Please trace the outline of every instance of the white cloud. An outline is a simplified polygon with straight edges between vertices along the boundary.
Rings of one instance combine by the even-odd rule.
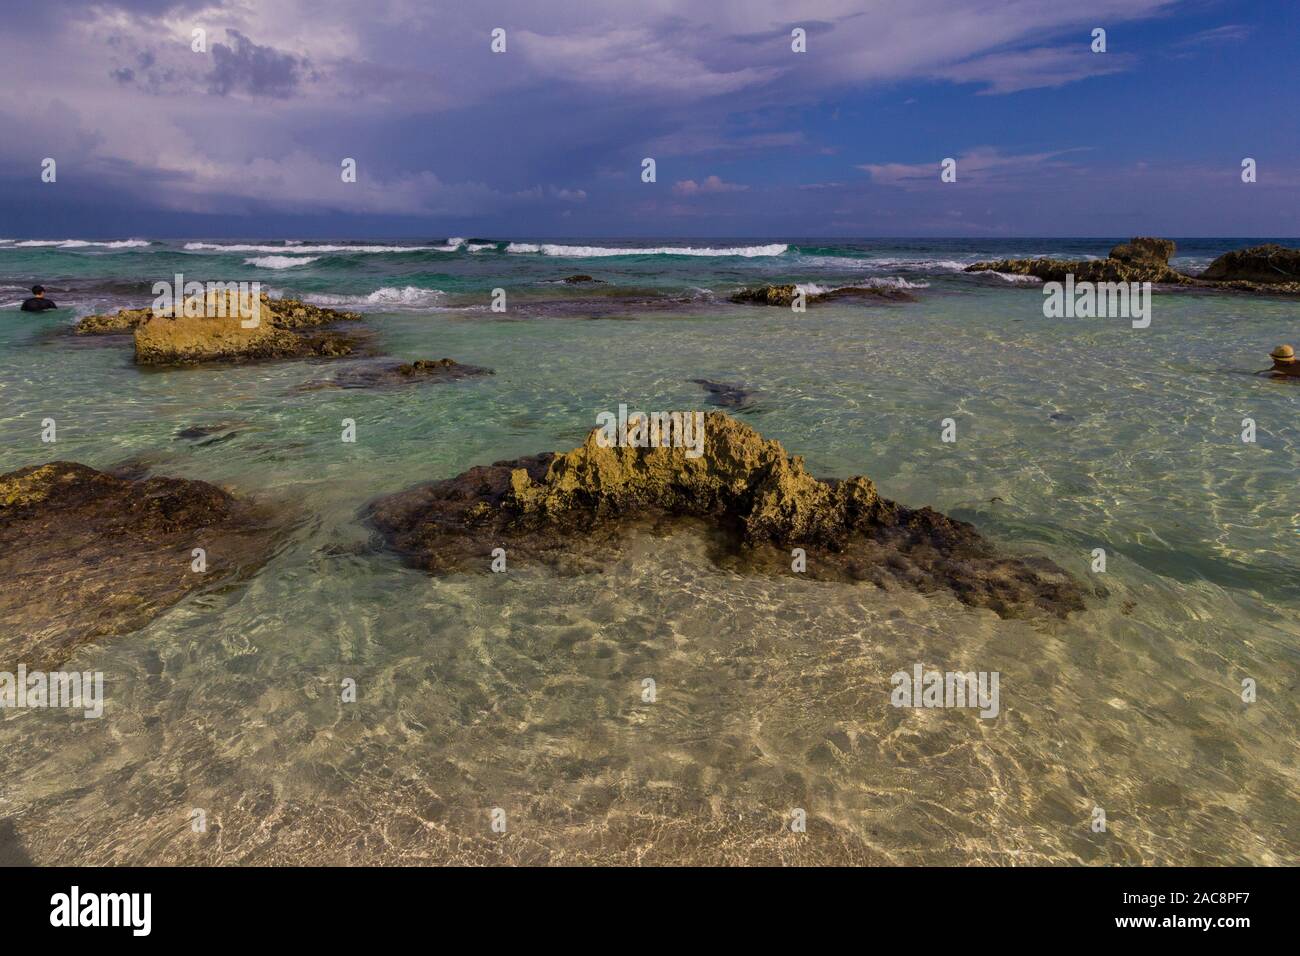
[[[718,175],[710,175],[700,182],[688,179],[676,182],[673,187],[673,192],[678,195],[685,196],[713,193],[725,193],[743,191],[750,187],[744,185],[724,182]]]

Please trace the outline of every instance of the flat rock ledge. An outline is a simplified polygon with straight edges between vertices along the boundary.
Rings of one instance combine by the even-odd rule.
[[[543,562],[563,569],[594,570],[593,556],[616,553],[619,540],[634,524],[669,531],[682,522],[710,534],[714,561],[750,573],[791,574],[791,548],[806,549],[808,577],[838,581],[869,581],[886,590],[948,591],[970,606],[988,608],[1007,618],[1040,612],[1061,616],[1084,609],[1083,591],[1076,581],[1049,560],[1002,555],[972,527],[927,508],[914,510],[880,497],[870,479],[819,480],[805,472],[803,460],[724,412],[710,412],[704,418],[704,454],[692,460],[682,448],[600,447],[595,429],[580,448],[561,454],[550,453],[471,468],[462,474],[381,498],[367,506],[362,516],[408,564],[436,574],[489,570],[491,549],[503,546],[511,563]]]
[[[1136,236],[1128,242],[1113,247],[1106,259],[1069,261],[1049,258],[1011,259],[978,262],[965,268],[966,272],[992,271],[1008,274],[1034,276],[1045,282],[1064,282],[1067,274],[1072,274],[1077,282],[1146,282],[1187,287],[1289,295],[1300,294],[1300,251],[1270,244],[1227,253],[1217,258],[1198,276],[1189,276],[1175,270],[1167,264],[1176,247],[1172,240]]]
[[[0,474],[0,581],[0,670],[14,671],[21,662],[30,670],[55,668],[66,662],[80,646],[138,630],[193,591],[226,585],[252,573],[270,556],[276,525],[266,511],[206,482],[162,477],[131,479],[75,463],[59,461]],[[205,549],[206,571],[192,570],[194,548]]]

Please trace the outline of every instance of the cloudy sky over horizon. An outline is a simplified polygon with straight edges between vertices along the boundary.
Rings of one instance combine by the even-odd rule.
[[[0,50],[7,78],[0,99],[0,236],[26,238],[153,236],[342,237],[469,235],[487,237],[1117,236],[1131,234],[1276,237],[1300,235],[1300,128],[1294,109],[1300,5],[1290,0],[757,0],[538,3],[303,0],[47,0],[0,13]],[[957,158],[958,182],[940,183],[939,161]],[[1241,183],[1242,158],[1258,160],[1258,183]],[[357,183],[340,181],[342,158],[357,159]],[[641,182],[641,158],[656,159],[657,183]],[[44,157],[57,159],[57,183],[40,182]],[[807,53],[791,52],[792,28],[807,30]],[[1106,29],[1107,53],[1090,51],[1094,27]],[[491,52],[491,31],[506,30],[506,53]],[[194,28],[206,30],[206,52],[191,50]]]

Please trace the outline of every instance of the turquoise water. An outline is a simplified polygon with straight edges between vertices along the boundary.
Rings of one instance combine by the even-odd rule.
[[[106,673],[106,717],[98,722],[46,711],[8,712],[0,723],[0,819],[11,820],[23,853],[38,863],[448,862],[1295,863],[1300,858],[1297,754],[1300,582],[1298,385],[1254,376],[1272,346],[1297,337],[1295,300],[1157,292],[1150,329],[1133,330],[1126,319],[1046,320],[1039,291],[998,277],[959,275],[954,264],[1000,254],[1104,255],[1109,241],[791,244],[779,255],[558,257],[529,252],[296,253],[184,251],[182,242],[123,249],[0,248],[0,299],[38,277],[67,310],[36,317],[0,310],[0,472],[57,458],[103,467],[133,458],[164,474],[205,479],[278,504],[297,517],[274,560],[242,588],[192,596],[139,632],[83,651],[74,664]],[[1066,621],[1005,621],[950,598],[785,578],[744,577],[715,568],[693,534],[634,538],[623,560],[599,574],[562,578],[538,568],[431,579],[372,549],[356,513],[372,498],[482,463],[578,444],[601,410],[710,408],[696,377],[754,388],[755,405],[735,413],[824,475],[868,474],[887,496],[968,519],[1008,551],[1045,555],[1109,593]],[[405,359],[450,357],[497,370],[491,378],[397,390],[297,391],[328,370],[310,362],[146,373],[132,366],[129,340],[76,340],[61,334],[78,313],[148,301],[150,284],[180,268],[188,278],[259,278],[278,290],[363,307],[385,353]],[[1001,715],[893,709],[889,675],[914,666],[1001,673]],[[811,307],[807,313],[727,305],[730,289],[777,278],[829,286],[878,281],[912,288],[914,303]],[[176,439],[179,428],[220,422],[238,434],[208,447]],[[244,257],[321,255],[313,264],[244,271]],[[1239,244],[1205,242],[1179,244],[1189,264]],[[512,310],[494,315],[484,300],[492,287],[506,287]],[[577,271],[608,281],[596,290],[552,281]],[[59,422],[56,447],[39,442],[45,417]],[[807,810],[808,833],[789,832],[792,809]],[[357,444],[339,441],[342,418],[357,421]],[[358,703],[339,701],[342,679],[357,680]],[[191,809],[208,813],[208,833],[190,831]],[[1093,806],[1106,809],[1108,832],[1091,832]],[[1095,547],[1109,553],[1104,575],[1088,569]],[[1258,681],[1258,701],[1241,702],[1242,678]],[[1241,442],[1243,417],[1257,421],[1258,442]],[[945,417],[957,421],[957,442],[939,441]],[[494,807],[506,809],[507,833],[490,830]],[[656,681],[657,701],[642,701],[643,679]],[[760,242],[681,243],[735,249]]]

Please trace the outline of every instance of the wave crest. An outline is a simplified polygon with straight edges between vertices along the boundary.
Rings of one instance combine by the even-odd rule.
[[[575,258],[589,258],[644,255],[675,255],[705,257],[764,257],[781,255],[789,249],[788,244],[779,243],[754,246],[716,248],[700,247],[624,247],[575,246],[555,244],[539,244],[511,242],[506,247],[507,253],[530,254]]]

